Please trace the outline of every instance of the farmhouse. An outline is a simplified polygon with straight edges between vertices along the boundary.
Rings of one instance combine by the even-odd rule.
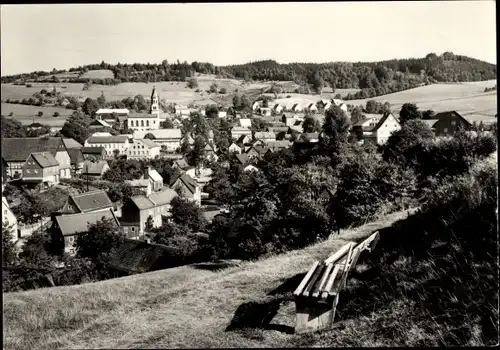
[[[7,173],[10,178],[21,177],[22,173],[22,167],[32,152],[50,152],[55,158],[59,164],[59,178],[71,178],[71,162],[70,157],[65,146],[62,138],[54,137],[46,137],[42,138],[3,138],[1,143],[2,147],[2,156],[8,164]]]
[[[172,168],[174,169],[178,169],[182,171],[186,171],[190,169],[194,169],[194,167],[189,165],[185,159],[178,159],[173,162]]]
[[[258,110],[262,105],[262,101],[255,101],[252,105],[252,111],[254,111],[254,112]]]
[[[270,141],[266,142],[266,147],[267,147],[273,152],[279,151],[283,149],[287,149],[291,147],[292,143],[290,141],[284,140],[282,141]]]
[[[89,225],[94,224],[103,219],[108,219],[116,227],[120,227],[119,222],[111,208],[105,211],[99,211],[55,216],[50,231],[53,238],[53,242],[60,242],[64,250],[64,252],[73,255],[76,253],[75,246],[77,235],[88,230]]]
[[[154,137],[151,138],[153,142],[169,152],[173,152],[180,148],[181,142],[182,134],[180,129],[158,129],[160,130],[142,131],[135,131],[133,135],[134,135],[134,139],[144,139],[146,135],[150,134]]]
[[[218,117],[221,118],[227,118],[227,112],[225,111],[219,111],[218,113]]]
[[[233,141],[229,147],[228,150],[229,153],[238,153],[238,154],[242,153],[243,149],[243,144]]]
[[[450,136],[454,134],[460,128],[468,130],[472,127],[474,123],[477,124],[481,123],[486,126],[491,124],[496,121],[496,118],[477,114],[473,114],[462,116],[458,112],[454,111],[449,111],[445,112],[437,113],[434,118],[436,121],[433,127],[435,131],[436,136]]]
[[[109,171],[109,166],[106,160],[102,160],[94,162],[89,160],[87,160],[83,163],[82,170],[82,176],[91,178],[96,179],[101,179],[104,174],[108,169]]]
[[[22,179],[23,183],[34,183],[41,184],[43,188],[55,185],[59,183],[59,163],[50,152],[33,152],[28,158],[22,168]]]
[[[127,159],[153,159],[160,155],[160,145],[156,144],[156,143],[149,139],[134,139],[130,145],[127,151]]]
[[[164,189],[163,191],[155,192],[148,196],[142,195],[131,197],[125,202],[122,208],[122,223],[130,228],[132,227],[140,233],[138,234],[144,234],[145,226],[149,216],[151,216],[153,223],[153,227],[158,227],[162,225],[162,216],[169,216],[171,207],[170,202],[178,194],[172,189]]]
[[[96,190],[92,191],[74,195],[70,195],[67,200],[63,207],[60,211],[60,213],[69,214],[87,213],[96,212],[108,211],[109,209],[113,209],[113,204],[104,190]]]
[[[251,130],[249,128],[245,127],[238,127],[236,126],[231,129],[231,137],[234,139],[238,139],[240,136],[245,135],[251,136],[252,134]]]
[[[84,144],[85,147],[104,147],[106,154],[107,159],[114,158],[115,154],[120,155],[127,155],[127,151],[130,145],[129,138],[126,136],[121,135],[115,136],[95,136],[93,135],[87,139]]]
[[[296,104],[293,105],[291,109],[291,111],[296,112],[302,112],[303,110],[302,106],[296,103]]]
[[[363,130],[363,139],[365,143],[366,141],[378,144],[382,144],[386,143],[388,139],[393,132],[402,129],[398,121],[392,113],[385,113],[376,125],[371,128],[372,129],[367,128]]]
[[[171,188],[180,190],[186,197],[194,202],[199,206],[201,206],[201,191],[199,186],[195,180],[190,176],[186,174],[181,175],[176,177],[171,180],[170,185]]]

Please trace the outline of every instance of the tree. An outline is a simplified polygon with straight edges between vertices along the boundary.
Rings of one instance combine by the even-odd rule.
[[[226,94],[227,93],[227,89],[223,87],[223,88],[220,89],[219,93],[222,94]]]
[[[49,209],[49,203],[42,199],[39,193],[32,192],[25,195],[21,204],[13,208],[14,213],[20,222],[28,224],[34,224],[40,222],[42,218],[46,217],[50,214]]]
[[[61,130],[61,135],[66,137],[75,139],[79,143],[83,144],[89,136],[89,131],[88,126],[91,121],[83,115],[81,113],[75,112],[71,117],[67,119],[63,126]]]
[[[42,117],[44,113],[42,111],[38,111],[37,116],[41,118]]]
[[[116,249],[124,241],[124,237],[120,231],[120,229],[114,225],[113,220],[104,218],[91,225],[90,224],[86,232],[79,233],[77,236],[76,243],[77,252],[79,256],[89,258],[94,262],[106,263],[110,259],[114,249]]]
[[[106,104],[106,99],[103,92],[101,92],[101,96],[97,98],[97,104],[98,104],[100,108],[104,108]]]
[[[332,166],[335,168],[341,161],[341,159],[347,145],[349,136],[350,123],[348,118],[344,111],[339,106],[335,106],[325,112],[325,120],[323,126],[323,135],[320,141],[321,146],[324,152],[332,158]]]
[[[165,121],[161,122],[161,128],[166,129],[171,129],[175,128],[174,124],[172,120],[173,119],[167,118]]]
[[[171,204],[171,210],[172,218],[175,223],[179,225],[183,225],[188,227],[194,232],[198,231],[203,230],[207,223],[203,215],[201,208],[197,206],[194,202],[184,198],[177,196],[172,199]]]
[[[92,99],[93,98],[87,98],[84,102],[82,107],[82,111],[86,114],[90,116],[94,116],[98,109],[99,109],[99,105],[97,101]]]
[[[309,133],[320,132],[322,128],[322,127],[319,121],[315,118],[311,116],[307,116],[304,118],[303,127],[303,132],[305,133]]]
[[[364,119],[363,113],[361,107],[358,106],[354,108],[351,113],[351,122],[353,125],[360,121]]]
[[[208,105],[205,110],[205,114],[207,118],[217,118],[218,116],[219,109],[218,108],[216,105]]]
[[[147,219],[145,224],[145,228],[146,232],[151,232],[153,230],[154,224],[153,218],[150,214]]]
[[[436,113],[432,110],[427,110],[423,112],[422,113],[422,119],[425,120],[433,119]]]
[[[234,94],[233,101],[233,105],[234,109],[239,109],[241,106],[241,98],[237,93],[235,96]]]
[[[400,113],[400,120],[401,124],[403,124],[408,121],[414,119],[422,119],[422,114],[419,110],[418,112],[418,108],[415,104],[409,103],[405,103],[402,107]]]
[[[2,258],[3,262],[2,266],[4,269],[12,265],[16,262],[17,258],[16,250],[14,241],[14,237],[12,231],[12,226],[7,223],[9,222],[3,221],[2,224]]]
[[[19,138],[27,136],[26,128],[18,120],[1,116],[1,127],[0,129],[2,138]]]
[[[217,84],[214,83],[210,85],[209,91],[212,93],[216,93],[217,91]]]
[[[53,117],[59,117],[60,115],[60,113],[56,111],[56,112],[53,113]]]
[[[194,144],[192,148],[189,152],[187,156],[189,163],[196,167],[200,166],[203,161],[204,161],[205,157],[205,152],[204,148],[206,144],[206,140],[201,136],[196,136]]]
[[[312,86],[315,92],[319,94],[321,94],[322,90],[324,86],[324,81],[322,77],[316,72],[313,79],[312,84]]]
[[[187,82],[187,86],[192,89],[198,88],[199,85],[197,79],[193,78],[189,78]]]

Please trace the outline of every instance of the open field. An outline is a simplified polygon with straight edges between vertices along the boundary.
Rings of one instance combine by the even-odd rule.
[[[398,212],[353,230],[342,231],[340,235],[307,248],[268,258],[219,271],[212,271],[202,264],[186,266],[100,282],[68,287],[57,287],[24,292],[4,294],[4,345],[6,349],[99,348],[161,348],[184,347],[198,348],[221,347],[293,347],[307,336],[290,334],[294,326],[294,306],[290,299],[291,293],[314,260],[324,259],[349,241],[358,241],[379,229],[389,226],[394,222],[407,216],[407,212]],[[252,318],[258,318],[260,313],[266,313],[277,301],[279,310],[267,328],[252,329]],[[238,330],[237,324],[246,324],[246,330]],[[353,320],[362,319],[368,315],[357,315]],[[313,338],[321,342],[321,334]],[[341,322],[334,325],[337,329],[342,326]],[[231,330],[227,328],[230,324],[237,329]]]
[[[37,115],[39,110],[45,114],[40,118],[36,117],[34,121],[54,127],[57,126],[62,126],[67,118],[75,111],[59,107],[42,107],[26,105],[14,104],[1,103],[1,114],[7,117],[12,111],[14,114],[13,118],[21,122],[22,124],[27,125],[33,123],[33,116]],[[54,112],[59,112],[60,116],[58,117],[53,117]]]
[[[114,78],[114,73],[110,70],[89,70],[88,72],[84,73],[81,77],[81,78],[86,79],[97,79]]]
[[[403,104],[408,102],[416,104],[420,110],[424,110],[431,109],[437,112],[451,110],[455,110],[462,114],[474,113],[494,116],[497,112],[497,95],[496,91],[484,93],[486,87],[490,88],[496,85],[496,80],[461,83],[451,84],[435,84],[386,95],[362,100],[351,100],[346,102],[353,105],[366,105],[367,100],[374,100],[382,102],[389,102],[395,112],[399,110]]]

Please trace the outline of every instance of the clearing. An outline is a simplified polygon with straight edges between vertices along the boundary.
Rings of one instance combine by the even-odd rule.
[[[352,230],[342,231],[340,235],[303,249],[253,262],[243,262],[241,266],[215,271],[207,264],[197,264],[100,282],[74,286],[47,288],[38,290],[4,294],[4,345],[6,349],[101,348],[154,348],[267,347],[295,346],[304,336],[292,334],[295,312],[290,296],[314,260],[325,258],[350,241],[360,241],[375,231],[392,225],[396,221],[407,217],[409,210],[388,215],[378,220]],[[269,325],[263,328],[255,327],[257,320],[276,306],[280,309]]]

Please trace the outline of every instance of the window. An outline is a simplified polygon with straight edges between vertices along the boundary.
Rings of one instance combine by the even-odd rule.
[[[145,126],[144,125],[144,121],[142,119],[141,121],[141,127]]]
[[[448,130],[448,128],[444,128],[443,132],[445,133],[443,134],[447,134]]]
[[[28,168],[26,171],[29,175],[31,172]]]
[[[7,215],[7,210],[4,210],[4,215]]]
[[[38,174],[38,170],[34,170],[34,173],[37,174]]]
[[[452,126],[455,126],[456,124],[456,120],[452,120],[451,123]]]
[[[149,127],[149,120],[146,121],[146,126]]]
[[[132,227],[131,230],[133,232],[135,232],[135,227]]]

